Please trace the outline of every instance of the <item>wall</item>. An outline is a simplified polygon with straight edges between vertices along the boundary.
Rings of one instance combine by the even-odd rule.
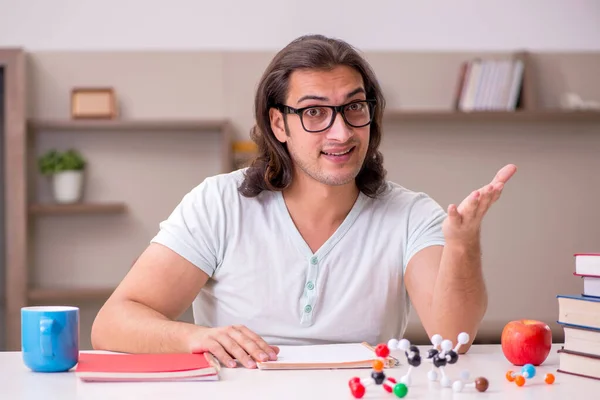
[[[172,50],[270,50],[279,48],[296,36],[307,33],[322,33],[340,37],[365,50],[455,50],[494,51],[527,48],[534,50],[600,50],[600,3],[594,0],[575,0],[567,2],[560,0],[494,0],[420,1],[376,0],[370,3],[358,0],[342,1],[304,0],[205,1],[181,0],[173,4],[159,0],[144,0],[89,2],[74,0],[3,0],[0,15],[0,46],[22,46],[32,50],[130,50],[149,49]]]

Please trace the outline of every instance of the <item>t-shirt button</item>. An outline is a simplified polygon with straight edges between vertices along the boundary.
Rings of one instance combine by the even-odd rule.
[[[314,289],[314,285],[312,281],[311,281],[307,283],[307,287],[309,290],[313,290]]]
[[[311,259],[311,263],[314,265],[315,265],[319,262],[318,261],[317,257],[312,257]]]
[[[305,313],[310,313],[312,311],[312,307],[310,305],[306,305],[304,308]]]

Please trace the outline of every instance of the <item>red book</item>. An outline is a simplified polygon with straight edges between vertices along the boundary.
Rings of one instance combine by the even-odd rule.
[[[167,354],[161,353],[155,354],[89,353],[81,352],[79,356],[79,361],[74,373],[83,381],[103,381],[107,382],[130,381],[160,381],[203,380],[218,380],[219,364],[209,353],[195,354]]]

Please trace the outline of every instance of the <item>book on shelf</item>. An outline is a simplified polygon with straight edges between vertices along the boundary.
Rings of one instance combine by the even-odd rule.
[[[573,275],[583,277],[583,289],[579,295],[557,294],[558,308],[558,317],[557,322],[562,326],[564,334],[564,345],[559,351],[559,365],[558,372],[594,379],[600,379],[600,254],[588,253],[579,253],[574,255],[575,259],[575,268]]]
[[[525,66],[524,60],[517,56],[501,59],[495,59],[476,58],[463,62],[459,71],[455,99],[455,108],[460,111],[512,111],[517,109],[520,104]]]
[[[166,353],[146,354],[100,353],[90,353],[82,352],[79,356],[79,361],[75,369],[75,375],[84,382],[139,382],[162,381],[212,381],[219,380],[220,367],[218,361],[209,353],[188,354],[184,353],[170,354]]]

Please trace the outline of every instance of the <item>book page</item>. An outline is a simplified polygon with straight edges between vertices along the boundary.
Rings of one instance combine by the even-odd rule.
[[[278,346],[280,350],[277,361],[270,361],[261,364],[326,364],[351,363],[376,359],[377,357],[373,351],[366,346],[360,343],[353,343],[347,344],[342,344],[313,345],[295,346]]]

